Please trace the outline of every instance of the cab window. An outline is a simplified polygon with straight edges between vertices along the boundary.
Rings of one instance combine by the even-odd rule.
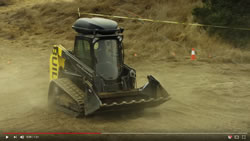
[[[78,39],[76,42],[75,53],[77,58],[79,58],[83,63],[92,68],[93,68],[91,56],[91,52],[90,45],[89,41],[81,39]]]

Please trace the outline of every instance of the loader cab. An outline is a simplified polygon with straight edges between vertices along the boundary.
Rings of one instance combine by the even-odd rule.
[[[75,46],[73,51],[76,57],[84,64],[95,72],[105,80],[116,80],[120,76],[122,68],[123,62],[123,52],[122,43],[123,35],[121,34],[123,30],[117,28],[117,23],[113,21],[105,19],[99,18],[94,18],[90,19],[86,18],[81,18],[76,21],[73,27],[78,33],[75,39]]]
[[[76,36],[75,42],[74,53],[77,58],[88,67],[96,72],[96,73],[102,77],[106,80],[116,80],[121,72],[123,61],[122,44],[120,40],[119,41],[119,37],[115,36],[111,38],[99,38],[86,36],[79,34],[81,35]]]

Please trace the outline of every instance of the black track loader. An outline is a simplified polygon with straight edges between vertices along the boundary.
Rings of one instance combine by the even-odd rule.
[[[122,43],[123,39],[123,29],[118,27],[118,24],[114,21],[101,18],[81,18],[76,21],[72,27],[78,34],[76,35],[74,48],[73,51],[68,51],[61,45],[54,45],[50,59],[50,83],[48,95],[49,106],[71,113],[77,116],[82,115],[90,115],[97,112],[132,109],[131,110],[138,108],[153,107],[163,103],[169,99],[168,93],[154,77],[150,75],[148,77],[148,83],[141,87],[136,89],[136,71],[125,64],[124,63],[124,52]]]

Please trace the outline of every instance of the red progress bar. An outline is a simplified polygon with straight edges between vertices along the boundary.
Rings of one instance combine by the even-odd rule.
[[[10,133],[2,133],[5,134],[100,134],[102,133],[92,132],[84,132],[80,133],[82,132],[78,133],[64,132],[57,132],[53,133],[47,132],[49,133],[43,132],[33,132],[27,133],[28,132],[23,133],[21,132],[14,133],[16,132],[12,132]]]

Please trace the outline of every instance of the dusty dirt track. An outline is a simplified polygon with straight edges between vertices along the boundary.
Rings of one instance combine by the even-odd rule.
[[[1,106],[0,127],[7,131],[24,131],[28,132],[33,131],[79,131],[122,132],[181,132],[192,132],[233,131],[245,131],[249,130],[249,114],[250,84],[249,77],[250,65],[220,64],[216,64],[182,62],[175,63],[171,62],[145,62],[131,65],[137,69],[138,74],[139,86],[146,82],[146,75],[151,74],[157,78],[168,91],[173,99],[157,108],[146,110],[142,113],[117,113],[106,115],[98,115],[88,118],[76,119],[62,113],[52,111],[47,108],[47,93],[49,81],[48,76],[48,61],[50,49],[43,50],[39,47],[26,48],[16,47],[17,43],[2,40],[0,47],[1,56],[0,77],[1,96],[0,94]]]
[[[151,74],[158,79],[171,95],[172,99],[168,102],[154,109],[148,109],[143,112],[138,113],[134,112],[126,113],[119,112],[115,113],[98,115],[86,118],[74,118],[63,113],[54,111],[47,108],[47,95],[49,80],[48,67],[49,56],[53,40],[46,44],[40,45],[49,39],[34,37],[33,39],[34,43],[20,40],[10,40],[0,37],[0,127],[2,132],[57,132],[61,131],[66,132],[245,132],[250,131],[250,64],[216,64],[201,62],[192,62],[188,60],[180,62],[169,62],[159,61],[151,62],[147,61],[143,62],[137,62],[135,57],[135,63],[129,64],[137,70],[138,81],[138,85],[141,86],[146,82],[146,75]],[[26,47],[28,43],[29,47]]]

